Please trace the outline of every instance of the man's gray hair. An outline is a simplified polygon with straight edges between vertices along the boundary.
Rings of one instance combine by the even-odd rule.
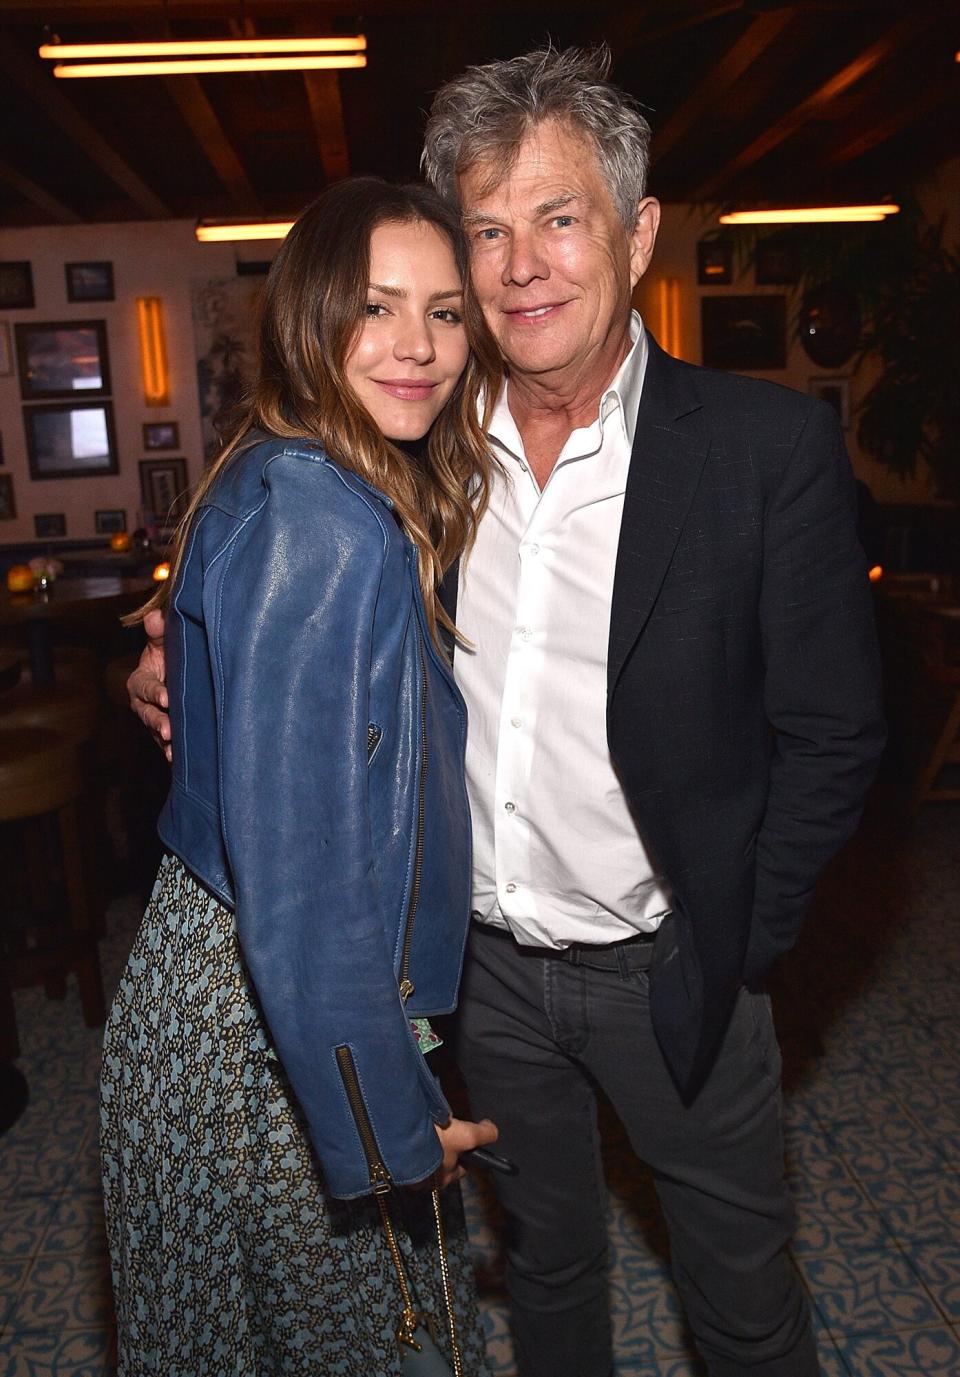
[[[609,48],[603,43],[592,49],[546,47],[511,59],[473,67],[440,88],[435,97],[427,122],[421,166],[426,178],[441,194],[457,200],[456,177],[481,160],[497,170],[490,189],[510,172],[525,137],[542,122],[554,119],[587,139],[594,148],[602,175],[625,228],[633,230],[638,202],[644,196],[649,162],[650,128],[635,99],[607,80],[611,59]]]

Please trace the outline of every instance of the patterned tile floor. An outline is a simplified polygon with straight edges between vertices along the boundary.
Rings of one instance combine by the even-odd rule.
[[[814,1303],[822,1366],[827,1377],[959,1377],[960,1365],[960,809],[928,808],[915,825],[894,822],[880,807],[828,877],[810,922],[774,993],[785,1056],[787,1167],[801,1220],[792,1256]],[[112,1371],[109,1289],[97,1179],[96,1094],[99,1034],[83,1027],[73,989],[63,1003],[46,1001],[38,990],[18,993],[17,1004],[31,1103],[21,1122],[0,1141],[0,1377],[104,1377]],[[694,1377],[702,1372],[689,1346],[670,1277],[663,1234],[646,1176],[632,1157],[613,1118],[605,1112],[610,1191],[611,1285],[620,1377]],[[500,1377],[513,1373],[492,1213],[482,1192],[473,1187],[468,1202],[482,1288],[492,1370]],[[131,901],[119,900],[110,909],[111,936],[104,944],[105,981],[115,982],[138,916]]]

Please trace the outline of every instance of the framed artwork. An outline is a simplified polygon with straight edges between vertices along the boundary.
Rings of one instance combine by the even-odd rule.
[[[786,365],[786,297],[781,295],[737,296],[718,295],[701,297],[702,357],[704,366],[735,371],[760,371],[784,369]]]
[[[92,401],[28,407],[23,408],[30,474],[33,480],[104,475],[118,473],[118,467],[112,404],[106,401]]]
[[[699,285],[724,285],[732,282],[732,246],[728,241],[716,239],[703,239],[697,243],[697,279]]]
[[[755,248],[754,259],[755,280],[758,285],[794,285],[799,281],[800,267],[795,245],[781,236],[773,235],[758,241]]]
[[[34,294],[30,261],[1,261],[0,266],[0,309],[15,309],[32,308],[34,304]]]
[[[185,509],[188,492],[186,462],[183,457],[139,461],[142,500],[145,507],[154,514],[161,526],[175,524]]]
[[[143,446],[146,451],[174,450],[179,448],[179,429],[178,422],[152,422],[143,424]]]
[[[67,532],[65,514],[61,513],[47,513],[34,515],[34,522],[35,534],[37,538],[52,538],[65,536]]]
[[[127,527],[126,513],[125,509],[104,509],[95,511],[95,530],[98,535],[109,535],[126,531]]]
[[[843,428],[848,429],[850,422],[850,386],[849,379],[844,377],[821,377],[810,378],[808,385],[808,390],[810,394],[826,402],[834,408]]]
[[[0,474],[0,520],[13,520],[16,516],[16,508],[12,476],[8,474]]]
[[[115,294],[112,262],[100,261],[98,262],[78,262],[65,264],[67,298],[69,302],[98,302],[114,300]]]
[[[9,323],[0,321],[0,376],[10,376],[13,371],[13,359]]]
[[[2,434],[0,434],[0,465],[4,465],[4,454]]]
[[[819,367],[833,369],[845,366],[857,349],[861,333],[861,313],[858,299],[855,293],[841,282],[825,282],[811,289],[805,296],[800,309],[799,336],[804,350],[812,362]]]
[[[17,324],[15,328],[21,395],[26,400],[73,397],[80,393],[90,396],[104,396],[110,392],[110,383],[106,328],[104,320]]]

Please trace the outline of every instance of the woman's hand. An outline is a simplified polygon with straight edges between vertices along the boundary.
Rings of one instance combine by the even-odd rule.
[[[496,1141],[500,1132],[493,1122],[487,1119],[476,1122],[451,1118],[446,1127],[435,1127],[443,1149],[443,1162],[438,1171],[424,1184],[434,1188],[442,1189],[454,1181],[461,1179],[466,1173],[466,1169],[458,1163],[460,1154],[481,1146],[486,1146]]]
[[[165,684],[164,615],[159,609],[152,609],[144,619],[144,630],[148,638],[137,667],[127,680],[127,686],[131,708],[150,731],[156,743],[163,751],[169,764],[172,759],[170,719],[167,712],[169,701]]]

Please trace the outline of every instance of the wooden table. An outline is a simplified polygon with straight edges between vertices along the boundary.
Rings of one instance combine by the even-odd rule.
[[[55,623],[67,623],[72,627],[97,621],[106,616],[116,617],[133,610],[147,598],[154,587],[152,580],[141,578],[109,577],[61,578],[44,594],[3,592],[0,596],[0,628],[22,627],[25,631],[33,683],[37,686],[50,685],[54,680],[53,644]]]

